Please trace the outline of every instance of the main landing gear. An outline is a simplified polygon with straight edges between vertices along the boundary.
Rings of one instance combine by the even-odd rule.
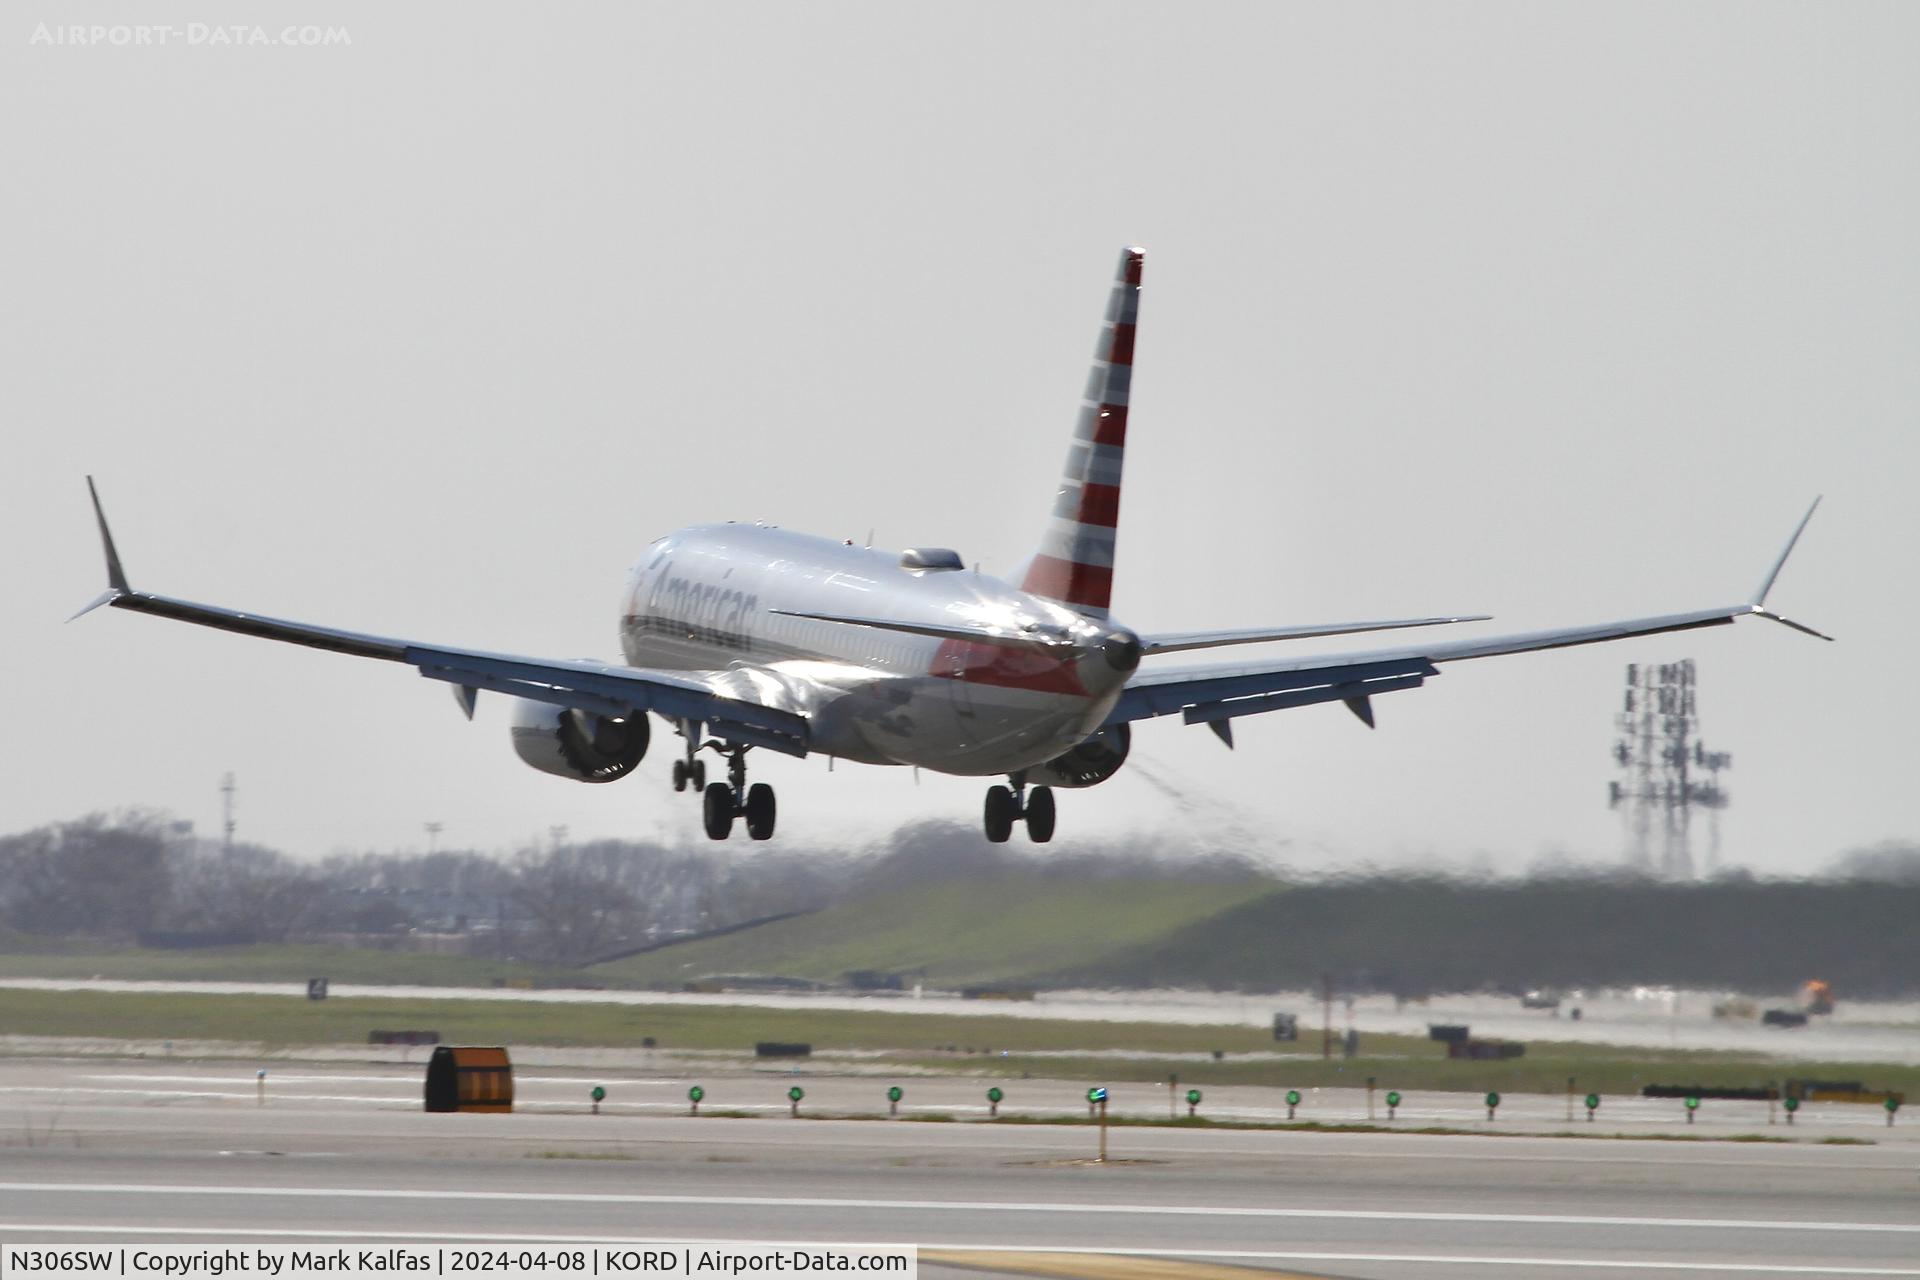
[[[735,817],[744,817],[750,839],[765,841],[773,835],[776,817],[776,803],[773,788],[764,782],[747,786],[745,759],[747,747],[731,745],[723,747],[709,742],[710,747],[728,756],[728,781],[708,784],[701,788],[705,831],[711,840],[724,840],[729,837]],[[696,762],[687,766],[690,775],[704,779],[704,762]],[[676,762],[675,773],[676,788],[681,782],[681,764]]]
[[[994,844],[1008,841],[1015,821],[1025,821],[1030,839],[1036,844],[1051,841],[1056,825],[1056,808],[1051,788],[1044,785],[1027,789],[1024,774],[1014,774],[1009,777],[1010,786],[996,785],[988,788],[984,808],[985,837]]]

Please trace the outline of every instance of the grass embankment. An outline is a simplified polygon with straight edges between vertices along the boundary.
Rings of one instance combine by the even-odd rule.
[[[1584,879],[1475,882],[1437,878],[1387,877],[1299,885],[1233,906],[1195,925],[1086,965],[1073,961],[1046,976],[1052,986],[1095,981],[1125,987],[1187,986],[1287,991],[1312,986],[1320,974],[1364,971],[1405,994],[1469,991],[1495,986],[1583,988],[1652,984],[1785,995],[1814,975],[1832,982],[1845,999],[1898,997],[1909,991],[1920,966],[1920,931],[1910,926],[1920,908],[1920,885],[1838,881],[1715,880],[1697,883]]]
[[[876,895],[736,934],[685,943],[590,969],[594,979],[625,986],[678,986],[691,979],[712,974],[775,974],[837,983],[854,970],[908,973],[936,986],[1022,982],[1075,965],[1096,975],[1103,958],[1151,944],[1273,891],[1271,881],[1224,884],[1134,880],[1078,881],[1011,873],[987,879],[931,884]]]
[[[715,975],[778,975],[839,984],[851,970],[907,973],[930,985],[1021,984],[1077,964],[1097,968],[1103,958],[1146,947],[1272,891],[1272,883],[1196,884],[1140,880],[1076,881],[1011,873],[974,881],[932,884],[873,895],[813,913],[730,934],[672,945],[655,952],[585,969],[555,968],[493,958],[298,944],[156,950],[133,948],[101,952],[97,944],[0,932],[0,977],[197,981],[298,982],[321,975],[340,983],[486,987],[502,980],[548,986],[679,989],[689,980]]]

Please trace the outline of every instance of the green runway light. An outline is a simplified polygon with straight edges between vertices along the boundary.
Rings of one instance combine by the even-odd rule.
[[[990,1103],[998,1103],[1003,1100],[1004,1094],[998,1087],[992,1087],[987,1091],[986,1096]]]
[[[1202,1094],[1200,1090],[1196,1089],[1189,1089],[1186,1094],[1186,1101],[1191,1105],[1198,1105],[1202,1099]]]
[[[796,1103],[804,1098],[804,1092],[800,1086],[795,1086],[790,1088],[787,1095],[791,1101]]]
[[[1501,1100],[1500,1094],[1496,1092],[1489,1092],[1485,1098],[1485,1105],[1490,1109],[1497,1108]]]
[[[1397,1091],[1389,1091],[1386,1096],[1386,1102],[1389,1108],[1395,1108],[1400,1104],[1401,1096]]]
[[[704,1089],[697,1085],[690,1088],[688,1092],[688,1096],[690,1101],[697,1104],[704,1099]]]
[[[1783,1105],[1788,1112],[1793,1112],[1798,1110],[1800,1105],[1800,1101],[1797,1097],[1789,1096],[1784,1100]]]
[[[1301,1100],[1301,1094],[1296,1090],[1289,1090],[1286,1096],[1286,1101],[1289,1106],[1296,1106],[1300,1104]]]
[[[1889,1096],[1884,1101],[1883,1105],[1888,1112],[1894,1112],[1899,1109],[1901,1104],[1899,1099]]]
[[[887,1095],[889,1102],[896,1102],[900,1101],[903,1095],[902,1089],[898,1086],[888,1088]]]
[[[1687,1096],[1684,1101],[1684,1105],[1689,1111],[1696,1110],[1700,1104],[1700,1098],[1693,1096]]]
[[[1092,1104],[1106,1101],[1108,1097],[1108,1090],[1103,1087],[1091,1087],[1087,1093],[1087,1100]]]
[[[591,1091],[590,1098],[596,1103],[603,1101],[606,1095],[605,1088],[596,1085]]]
[[[1585,1105],[1588,1110],[1596,1110],[1600,1104],[1600,1096],[1596,1093],[1589,1093],[1585,1099]]]

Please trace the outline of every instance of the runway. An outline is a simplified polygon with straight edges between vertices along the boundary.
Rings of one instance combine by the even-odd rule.
[[[387,1067],[311,1072],[299,1091],[270,1078],[266,1105],[245,1096],[246,1073],[232,1065],[0,1062],[0,1237],[0,1241],[214,1243],[767,1241],[919,1244],[928,1276],[961,1276],[984,1268],[1031,1275],[1045,1258],[1097,1269],[1127,1258],[1371,1279],[1497,1274],[1522,1280],[1570,1274],[1920,1276],[1920,1155],[1910,1143],[1848,1146],[1114,1128],[1108,1165],[1093,1165],[1094,1134],[1085,1126],[790,1119],[784,1112],[739,1119],[638,1112],[591,1115],[577,1099],[586,1076],[526,1081],[532,1096],[551,1091],[556,1105],[503,1116],[422,1114],[407,1084],[418,1076]],[[785,1078],[716,1079],[714,1091],[774,1090]],[[60,1095],[18,1092],[83,1074],[104,1078]],[[873,1092],[874,1081],[807,1081],[809,1099],[841,1086]]]

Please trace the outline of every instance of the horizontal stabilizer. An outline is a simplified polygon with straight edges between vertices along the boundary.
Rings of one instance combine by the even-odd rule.
[[[1143,654],[1148,655],[1205,648],[1443,625],[1490,620],[1491,615],[1457,615],[1398,620],[1384,620],[1208,632],[1155,634],[1142,637]]]
[[[1017,649],[1047,649],[1072,642],[1064,633],[1056,635],[1041,631],[1015,632],[998,630],[983,626],[954,625],[780,609],[768,609],[774,615],[816,620],[944,639],[953,639]]]

